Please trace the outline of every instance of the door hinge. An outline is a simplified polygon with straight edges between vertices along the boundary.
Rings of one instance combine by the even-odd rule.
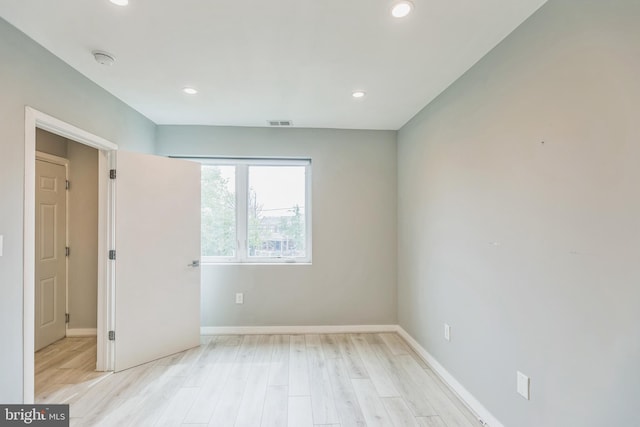
[[[109,174],[110,179],[116,179],[116,169],[110,169]]]
[[[109,331],[108,334],[108,338],[110,341],[114,341],[115,339],[115,331]]]
[[[71,181],[67,180],[65,182],[65,189],[68,190],[70,189],[70,182]]]
[[[69,324],[68,323],[70,322],[70,315],[69,313],[65,313],[65,323]]]
[[[116,251],[114,250],[110,250],[109,253],[109,259],[111,260],[115,260],[116,258]]]
[[[70,247],[66,246],[68,247],[65,247],[65,256],[68,257],[70,256]]]

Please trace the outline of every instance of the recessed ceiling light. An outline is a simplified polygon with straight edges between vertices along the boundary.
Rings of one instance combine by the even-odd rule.
[[[194,95],[198,93],[198,92],[195,88],[191,87],[185,87],[184,89],[183,87],[183,92],[190,95]]]
[[[397,2],[392,6],[391,13],[393,17],[400,18],[404,17],[408,15],[412,12],[414,6],[412,2],[408,0],[402,0]]]
[[[124,6],[128,5],[129,1],[127,0],[109,0],[114,4],[120,6]]]
[[[352,97],[355,98],[363,98],[366,94],[366,92],[359,90],[352,92]]]

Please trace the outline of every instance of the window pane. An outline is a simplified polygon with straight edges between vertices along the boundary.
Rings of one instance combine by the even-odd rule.
[[[202,256],[217,257],[236,257],[236,219],[235,184],[235,166],[224,166],[202,165],[201,197],[202,215]]]
[[[248,202],[248,257],[304,257],[306,253],[305,192],[305,166],[248,166],[248,183],[249,187]]]

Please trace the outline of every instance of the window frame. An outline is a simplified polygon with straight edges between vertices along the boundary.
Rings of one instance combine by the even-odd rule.
[[[217,265],[234,264],[245,264],[254,265],[258,264],[279,265],[312,264],[312,199],[311,195],[312,185],[312,160],[307,158],[240,158],[218,157],[202,157],[194,158],[189,159],[197,161],[203,165],[220,166],[235,166],[236,233],[235,257],[217,256],[207,256],[201,255],[201,263]],[[278,167],[301,166],[305,167],[305,257],[257,257],[248,255],[248,215],[249,179],[249,170],[250,166],[274,166]]]

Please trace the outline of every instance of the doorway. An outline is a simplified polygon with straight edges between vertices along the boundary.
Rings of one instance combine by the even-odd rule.
[[[30,404],[34,402],[35,358],[35,268],[36,256],[35,241],[36,197],[35,193],[36,183],[36,131],[40,129],[97,150],[98,162],[98,184],[97,197],[98,201],[97,254],[97,322],[96,326],[97,346],[96,370],[100,371],[113,370],[113,346],[107,339],[107,332],[114,322],[112,312],[113,284],[114,270],[106,261],[109,248],[113,243],[113,192],[109,184],[109,171],[114,151],[119,147],[115,144],[32,108],[25,107],[25,129],[24,228],[24,247],[23,284],[24,288],[23,311],[23,403]]]
[[[80,383],[83,378],[91,378],[96,368],[97,355],[96,344],[97,320],[98,238],[98,150],[41,129],[36,129],[36,168],[35,315],[35,399],[37,403],[43,402],[46,396],[69,389],[71,383]],[[58,365],[62,370],[55,374]]]

